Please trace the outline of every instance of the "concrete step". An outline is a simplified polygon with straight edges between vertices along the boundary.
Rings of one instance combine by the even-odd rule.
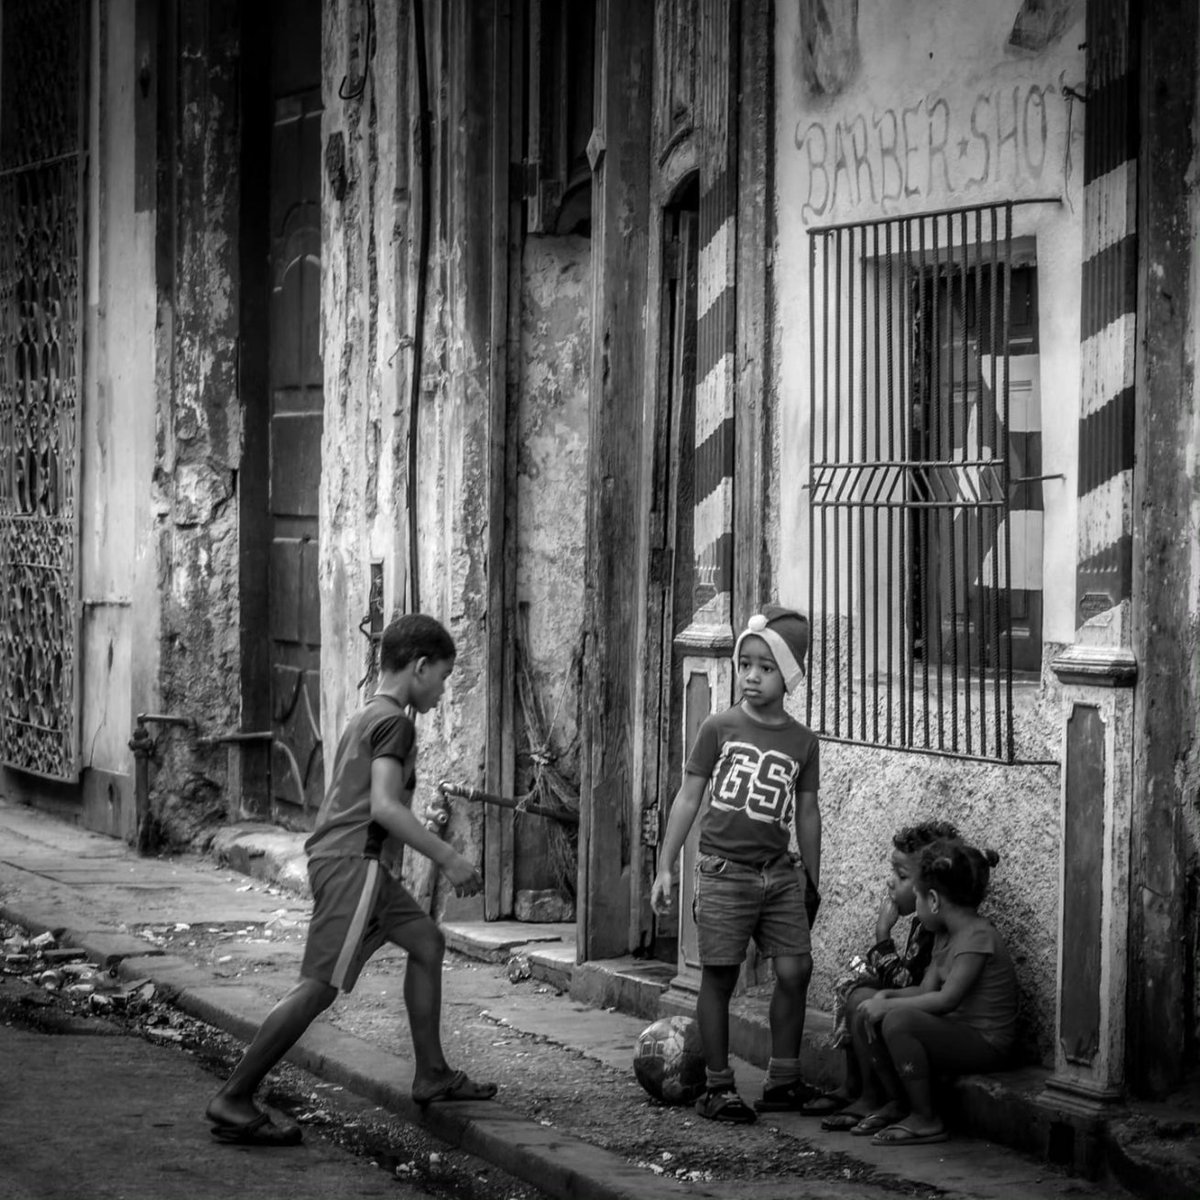
[[[532,975],[568,992],[574,1000],[594,1008],[614,1010],[650,1021],[669,1015],[694,1015],[696,995],[677,979],[674,965],[628,956],[577,963],[574,924],[538,925],[509,922],[453,923],[443,926],[450,948],[483,961],[505,962],[515,955],[528,957]],[[1099,1122],[1068,1107],[1057,1106],[1045,1087],[1050,1073],[1041,1067],[1029,1066],[995,1074],[963,1076],[944,1084],[942,1106],[954,1128],[973,1136],[985,1138],[1093,1177],[1102,1170]],[[770,985],[759,985],[735,997],[730,1005],[730,1051],[734,1056],[765,1069],[771,1053],[769,1018]],[[831,1088],[841,1081],[843,1067],[841,1052],[828,1045],[832,1024],[829,1013],[809,1008],[801,1054],[806,1078],[816,1086]]]

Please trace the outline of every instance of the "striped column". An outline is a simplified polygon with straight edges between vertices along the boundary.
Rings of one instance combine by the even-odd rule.
[[[1081,334],[1082,352],[1079,445],[1079,545],[1077,567],[1077,629],[1089,624],[1090,643],[1111,646],[1128,645],[1128,610],[1132,583],[1131,560],[1132,477],[1134,450],[1134,384],[1137,251],[1136,236],[1137,137],[1136,74],[1131,52],[1129,0],[1090,0],[1087,19],[1088,75],[1085,128]]]
[[[1124,1090],[1130,908],[1130,833],[1133,808],[1134,686],[1138,671],[1131,647],[1132,547],[1137,247],[1136,224],[1138,89],[1129,0],[1089,0],[1087,14],[1087,83],[1084,176],[1076,639],[1051,664],[1064,688],[1056,1051],[1055,1069],[1041,1100],[1060,1120],[1060,1135],[1074,1131],[1075,1166],[1085,1170],[1097,1144],[1097,1130]]]
[[[728,0],[702,0],[700,30],[700,118],[702,123],[699,218],[699,269],[697,285],[697,338],[694,483],[694,537],[696,564],[692,626],[729,628],[731,620],[734,429],[734,397],[736,202],[736,155],[731,136],[730,92],[731,14]]]
[[[731,605],[733,549],[733,518],[736,193],[736,147],[731,118],[731,53],[734,46],[730,0],[700,0],[697,73],[700,164],[699,197],[695,443],[693,471],[695,572],[691,622],[675,641],[683,677],[682,751],[686,757],[701,722],[709,713],[726,708],[733,696]],[[677,974],[660,1002],[664,1012],[693,1013],[700,982],[697,934],[690,889],[698,848],[698,825],[692,829],[681,854]]]

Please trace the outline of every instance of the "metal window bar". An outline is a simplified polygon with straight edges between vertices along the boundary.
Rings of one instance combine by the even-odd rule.
[[[807,723],[828,739],[1014,763],[1010,529],[1009,334],[1014,206],[1058,201],[1039,198],[814,228],[809,231],[809,606],[813,627],[811,684],[807,696]]]

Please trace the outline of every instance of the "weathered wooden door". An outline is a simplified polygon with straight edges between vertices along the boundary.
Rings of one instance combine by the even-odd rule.
[[[274,5],[270,150],[268,351],[270,564],[267,609],[272,733],[271,785],[273,817],[289,823],[308,824],[324,790],[319,715],[320,687],[320,605],[317,570],[319,493],[323,420],[323,370],[319,344],[321,263],[320,88],[320,0],[299,3]]]
[[[682,201],[664,212],[660,358],[650,540],[647,690],[648,697],[646,795],[642,806],[649,826],[644,832],[642,944],[649,942],[654,956],[673,963],[676,959],[678,920],[675,912],[659,920],[649,909],[648,900],[670,803],[681,779],[683,760],[683,677],[681,657],[674,640],[691,620],[694,583],[693,496],[697,321],[698,217],[694,183]]]

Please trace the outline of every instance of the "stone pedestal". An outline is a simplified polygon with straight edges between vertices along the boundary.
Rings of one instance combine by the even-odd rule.
[[[1128,648],[1079,645],[1070,648],[1051,664],[1064,687],[1064,744],[1062,773],[1057,1035],[1054,1072],[1038,1102],[1052,1113],[1050,1152],[1059,1160],[1082,1169],[1093,1151],[1099,1124],[1122,1097],[1125,1074],[1125,1031],[1132,783],[1133,707],[1136,664]]]
[[[683,651],[682,669],[684,682],[683,715],[684,761],[701,724],[710,713],[726,708],[731,701],[733,685],[732,634],[729,625],[691,626],[677,639],[676,647]],[[700,983],[697,930],[692,910],[695,891],[695,865],[703,807],[686,841],[677,866],[679,905],[679,932],[677,972],[664,999],[674,1009],[693,1010]]]

